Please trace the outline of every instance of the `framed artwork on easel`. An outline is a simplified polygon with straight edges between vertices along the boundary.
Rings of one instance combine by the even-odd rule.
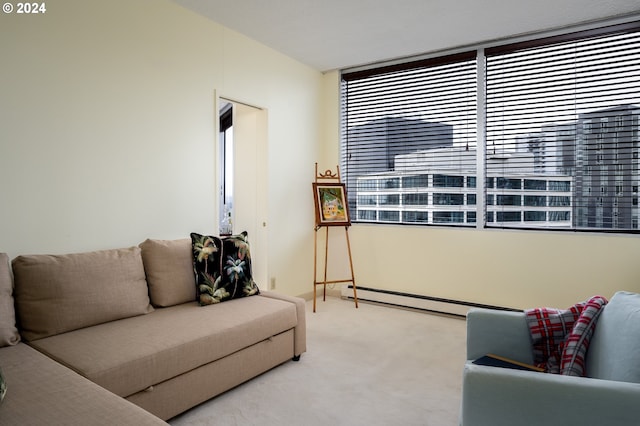
[[[313,186],[315,205],[316,226],[350,226],[350,219],[347,202],[345,185],[342,183],[320,183],[314,182]]]
[[[323,286],[323,300],[326,300],[326,286],[341,283],[351,283],[355,307],[358,308],[358,303],[349,236],[348,231],[351,225],[345,184],[341,183],[340,174],[338,165],[335,173],[329,169],[322,173],[318,173],[318,164],[315,163],[315,180],[313,187],[315,210],[314,257],[313,312],[316,312],[316,291],[318,285]],[[344,226],[349,265],[351,274],[349,278],[333,280],[328,280],[327,274],[328,270],[329,232],[330,226]],[[317,275],[318,249],[318,231],[325,227],[324,264],[324,274],[323,279],[319,280]]]

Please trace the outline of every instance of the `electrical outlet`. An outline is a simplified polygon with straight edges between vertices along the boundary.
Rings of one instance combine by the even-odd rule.
[[[276,279],[275,277],[271,277],[270,282],[270,290],[275,290],[276,288]]]

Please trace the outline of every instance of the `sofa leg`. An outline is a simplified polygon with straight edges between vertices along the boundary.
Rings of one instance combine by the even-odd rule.
[[[294,355],[292,359],[294,361],[299,361],[301,356],[302,355]]]

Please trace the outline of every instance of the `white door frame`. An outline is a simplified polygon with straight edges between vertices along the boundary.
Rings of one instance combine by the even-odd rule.
[[[219,127],[219,106],[222,100],[233,103],[234,163],[234,196],[232,220],[234,233],[247,231],[251,248],[252,268],[253,278],[261,290],[269,290],[268,227],[268,148],[268,118],[266,109],[236,100],[232,97],[216,95],[215,99],[216,123],[216,156],[220,154]],[[219,191],[221,185],[219,173],[216,173],[216,206],[220,202]],[[219,208],[216,208],[216,227],[219,223]],[[216,167],[220,165],[221,158],[217,158]]]

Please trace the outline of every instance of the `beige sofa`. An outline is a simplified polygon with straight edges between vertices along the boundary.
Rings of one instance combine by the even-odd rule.
[[[297,359],[306,349],[305,302],[301,299],[268,292],[207,306],[197,304],[190,239],[176,240],[148,240],[136,247],[56,256],[43,255],[19,256],[13,260],[13,294],[7,256],[0,257],[0,309],[0,365],[6,378],[8,390],[0,409],[0,424],[41,424],[45,418],[48,424],[157,424],[291,359]],[[12,321],[14,304],[17,329]]]

